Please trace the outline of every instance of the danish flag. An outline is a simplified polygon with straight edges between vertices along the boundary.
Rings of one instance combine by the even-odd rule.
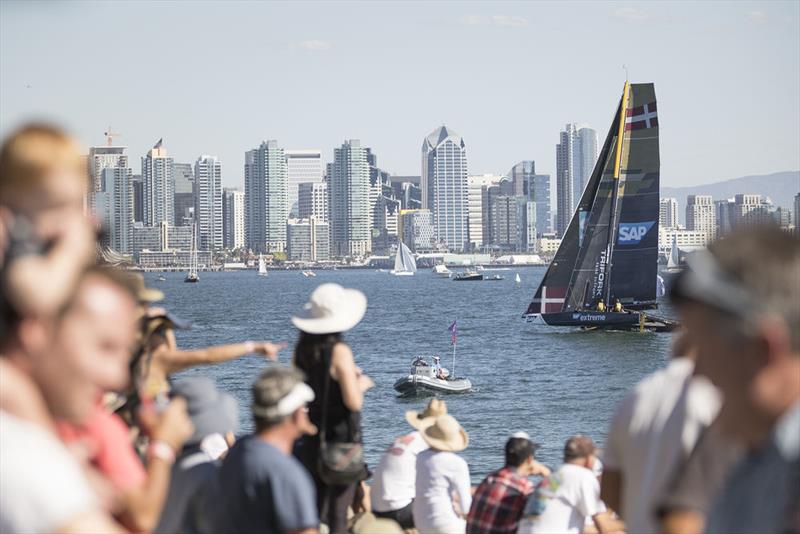
[[[625,131],[636,130],[654,127],[658,127],[657,108],[656,101],[626,110]]]
[[[566,287],[552,287],[542,286],[541,291],[541,296],[534,297],[533,302],[535,304],[539,304],[539,313],[560,312],[565,301],[566,293]]]

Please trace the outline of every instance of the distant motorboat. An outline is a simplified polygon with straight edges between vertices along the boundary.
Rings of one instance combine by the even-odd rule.
[[[416,262],[409,248],[400,240],[396,255],[394,269],[390,273],[396,276],[413,276],[417,270]]]
[[[155,280],[158,282],[162,282],[166,281],[166,277],[162,276],[164,275],[159,275]]]
[[[301,271],[304,277],[316,277],[316,274],[312,271]]]
[[[267,271],[265,259],[264,260],[263,255],[259,254],[258,269],[258,275],[261,276],[268,276],[268,271]]]
[[[446,266],[442,264],[438,264],[433,267],[432,272],[436,276],[444,278],[448,278],[452,275],[452,271],[449,270]]]
[[[453,276],[452,281],[480,281],[484,279],[484,275],[478,272],[472,271],[457,273]]]

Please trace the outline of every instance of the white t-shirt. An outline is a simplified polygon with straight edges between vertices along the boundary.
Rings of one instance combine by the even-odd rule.
[[[428,449],[418,454],[416,468],[416,495],[413,506],[413,515],[415,526],[421,534],[436,533],[458,534],[465,532],[466,522],[454,511],[452,493],[456,493],[464,516],[468,513],[472,502],[469,471],[466,461],[454,453]]]
[[[429,447],[422,438],[420,432],[415,431],[395,439],[392,446],[385,451],[373,475],[373,484],[371,490],[371,499],[372,509],[379,512],[387,512],[399,510],[411,503],[415,496],[416,461],[418,454]]]
[[[0,411],[0,531],[4,534],[26,534],[55,532],[83,514],[97,509],[98,503],[77,461],[59,440],[36,425],[19,419],[5,411]]]
[[[554,473],[539,484],[529,498],[518,528],[518,534],[550,534],[554,533],[581,534],[587,519],[607,510],[601,499],[599,483],[592,471],[584,467],[565,463]]]
[[[690,453],[703,429],[711,423],[719,410],[721,398],[715,387],[705,378],[692,376],[694,365],[692,360],[685,358],[675,358],[663,369],[642,380],[618,407],[613,419],[604,451],[603,459],[606,469],[621,472],[623,483],[621,490],[622,514],[629,532],[657,532],[659,528],[653,512],[677,467]]]

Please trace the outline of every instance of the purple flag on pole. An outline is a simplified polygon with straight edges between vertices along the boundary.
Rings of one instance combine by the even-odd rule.
[[[454,321],[450,326],[448,329],[451,334],[451,345],[455,345],[457,340],[457,321]]]

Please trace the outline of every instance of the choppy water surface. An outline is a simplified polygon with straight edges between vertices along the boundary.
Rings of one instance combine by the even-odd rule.
[[[502,464],[503,446],[508,434],[522,429],[543,445],[537,456],[549,466],[558,465],[564,441],[572,434],[585,433],[602,445],[613,409],[628,388],[645,375],[662,366],[668,356],[671,334],[602,332],[554,331],[526,324],[520,318],[544,272],[544,267],[531,267],[499,272],[507,278],[503,281],[455,282],[422,271],[413,277],[398,277],[372,270],[317,271],[317,278],[306,278],[298,271],[271,271],[266,279],[252,272],[202,273],[200,284],[184,284],[182,273],[168,273],[166,282],[155,282],[156,274],[147,274],[148,284],[164,290],[166,307],[196,324],[192,330],[178,333],[179,346],[189,348],[249,340],[289,341],[290,347],[281,353],[281,361],[288,364],[297,334],[289,317],[304,304],[314,287],[323,282],[335,282],[364,291],[370,304],[364,320],[345,337],[352,348],[358,365],[375,380],[376,387],[367,394],[363,418],[367,457],[372,466],[394,437],[410,430],[402,415],[406,410],[423,408],[428,399],[397,399],[391,384],[408,370],[413,354],[440,354],[446,367],[451,367],[449,324],[458,319],[459,333],[456,371],[471,378],[476,390],[471,393],[446,397],[448,408],[470,434],[470,446],[464,453],[475,481]],[[250,386],[266,362],[257,356],[248,356],[239,360],[187,372],[208,375],[240,402],[242,431],[253,428],[249,418]],[[519,285],[512,280],[518,271],[523,281]]]

